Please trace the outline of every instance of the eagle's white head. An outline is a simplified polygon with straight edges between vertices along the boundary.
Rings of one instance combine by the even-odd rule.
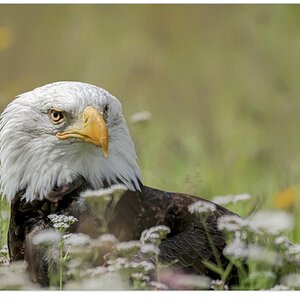
[[[1,115],[0,126],[0,181],[1,193],[9,202],[19,191],[24,191],[23,198],[29,201],[43,199],[55,187],[73,182],[78,177],[83,177],[91,189],[99,189],[103,187],[104,183],[111,184],[119,182],[125,184],[129,190],[139,190],[140,172],[133,143],[122,112],[121,104],[116,98],[106,91],[100,88],[89,84],[77,82],[55,82],[23,94],[10,103]]]

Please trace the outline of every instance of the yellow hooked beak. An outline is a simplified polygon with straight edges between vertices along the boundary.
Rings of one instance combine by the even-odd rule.
[[[100,147],[103,149],[104,157],[108,157],[108,133],[107,126],[100,112],[96,109],[92,107],[87,107],[83,113],[83,125],[77,126],[80,128],[74,128],[74,127],[70,130],[63,132],[59,132],[56,134],[57,138],[62,140],[72,138],[77,138]]]

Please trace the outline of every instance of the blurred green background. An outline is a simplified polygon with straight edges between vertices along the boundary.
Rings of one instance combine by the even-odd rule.
[[[278,206],[274,200],[279,195],[279,204],[287,209],[297,208],[300,162],[299,118],[300,108],[300,6],[292,5],[0,5],[0,111],[18,94],[50,82],[64,80],[73,80],[91,83],[105,88],[121,100],[127,120],[134,113],[145,110],[151,112],[153,117],[149,122],[129,124],[140,160],[144,183],[159,188],[196,194],[209,199],[213,196],[249,192],[255,201],[261,201],[262,206]]]

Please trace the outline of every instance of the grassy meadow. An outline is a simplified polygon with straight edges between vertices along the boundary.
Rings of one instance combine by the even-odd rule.
[[[0,111],[18,94],[51,82],[65,80],[83,81],[103,87],[112,93],[122,102],[124,111],[138,155],[144,184],[161,189],[198,195],[209,200],[216,196],[247,193],[251,195],[251,200],[228,204],[229,208],[244,217],[265,209],[280,209],[293,217],[294,223],[285,234],[294,243],[300,243],[300,141],[298,134],[300,123],[300,6],[294,5],[0,5]],[[7,202],[0,201],[0,249],[5,246],[9,212]],[[131,116],[142,111],[150,112],[152,117],[143,122],[131,122]],[[271,288],[273,284],[269,283],[262,287],[253,283],[244,283],[243,289]],[[283,273],[288,274],[288,267]]]

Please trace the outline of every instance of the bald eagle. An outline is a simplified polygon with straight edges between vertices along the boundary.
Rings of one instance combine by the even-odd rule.
[[[120,241],[137,240],[145,229],[158,225],[165,225],[172,229],[160,245],[160,260],[165,263],[176,261],[176,265],[181,272],[201,274],[208,274],[213,278],[220,277],[206,267],[205,262],[215,261],[211,244],[207,235],[206,227],[211,234],[214,246],[219,253],[224,265],[228,262],[221,252],[225,246],[224,234],[217,229],[217,220],[221,216],[233,213],[219,205],[204,222],[188,210],[188,206],[197,201],[207,201],[198,197],[184,194],[165,192],[143,185],[134,145],[125,120],[119,100],[105,90],[90,84],[75,82],[57,82],[43,86],[22,94],[9,104],[2,114],[0,122],[0,186],[2,195],[11,203],[11,214],[8,238],[9,254],[12,261],[25,259],[29,265],[29,270],[33,280],[46,286],[49,282],[47,272],[47,261],[41,257],[39,252],[32,242],[33,237],[42,230],[51,226],[47,216],[52,213],[73,215],[79,220],[78,225],[72,227],[72,232],[81,232],[96,238],[99,233],[96,228],[100,220],[85,200],[80,196],[83,191],[100,189],[119,183],[124,184],[128,189],[119,201],[115,209],[115,218],[108,224],[109,232],[115,235]]]

